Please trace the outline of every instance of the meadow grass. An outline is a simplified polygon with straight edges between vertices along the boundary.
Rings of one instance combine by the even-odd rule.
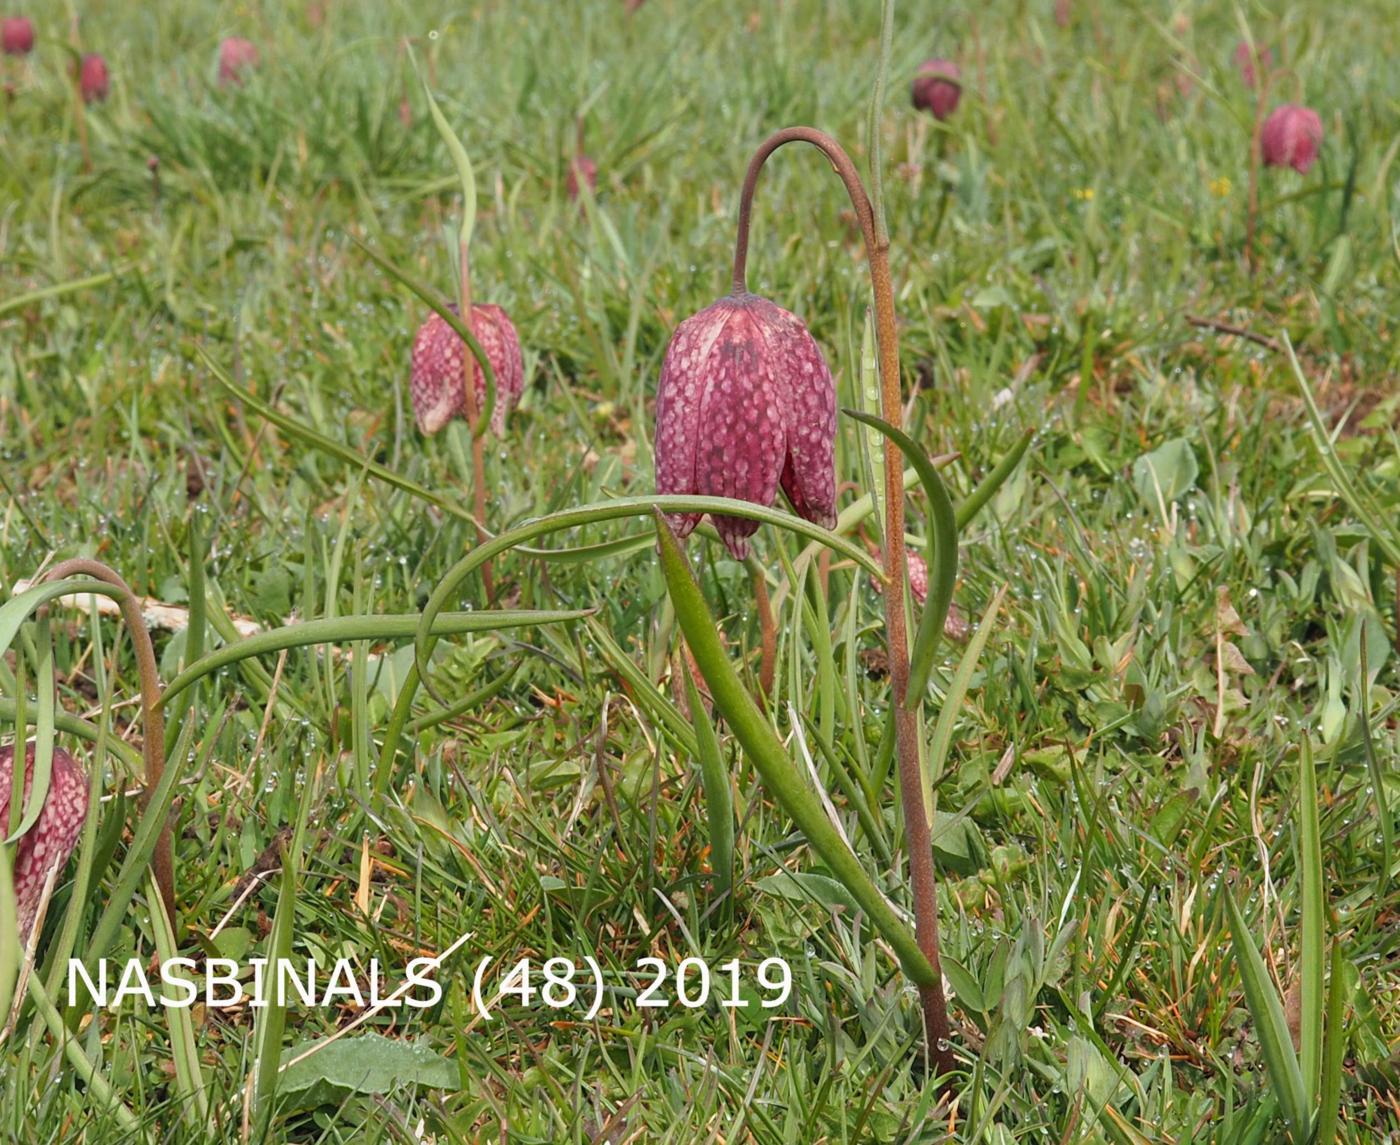
[[[677,632],[647,521],[611,523],[533,542],[555,548],[641,538],[566,561],[509,553],[495,562],[500,608],[590,611],[578,621],[443,637],[401,749],[383,766],[384,729],[414,654],[404,638],[285,649],[225,667],[184,694],[171,729],[182,950],[244,958],[276,949],[396,967],[472,933],[439,1007],[377,1015],[360,1027],[443,1055],[456,1080],[365,1092],[324,1079],[271,1096],[260,1075],[357,1016],[352,1009],[237,1010],[62,1012],[59,930],[78,953],[153,959],[167,926],[135,888],[104,951],[90,946],[138,821],[130,800],[110,798],[55,894],[38,969],[57,1010],[31,1000],[0,1055],[0,1138],[11,1140],[583,1141],[1271,1141],[1286,1133],[1244,990],[1225,900],[1236,901],[1287,1012],[1300,1009],[1305,739],[1315,757],[1322,883],[1345,1001],[1340,1140],[1373,1142],[1397,1131],[1396,586],[1380,539],[1337,495],[1282,340],[1291,340],[1344,466],[1393,523],[1400,511],[1397,185],[1400,35],[1391,4],[1077,4],[1063,29],[1047,3],[899,4],[881,149],[910,428],[961,500],[1030,429],[1028,458],[964,532],[956,606],[974,623],[1006,589],[955,722],[935,825],[944,949],[961,1064],[951,1102],[926,1081],[913,988],[718,726],[736,814],[734,897],[715,901],[698,745],[676,669]],[[629,19],[618,0],[484,2],[425,14],[412,4],[220,4],[85,5],[83,45],[108,57],[113,94],[86,114],[86,167],[58,46],[0,64],[15,89],[0,124],[0,589],[65,556],[98,556],[147,597],[208,612],[206,632],[157,635],[167,682],[241,616],[261,623],[417,612],[449,567],[474,545],[465,432],[421,438],[407,402],[408,348],[425,309],[350,242],[360,238],[451,297],[455,179],[400,44],[408,35],[472,155],[479,189],[473,293],[510,311],[526,354],[525,402],[487,453],[492,531],[578,504],[652,492],[652,410],[658,366],[674,325],[727,290],[739,180],[751,149],[775,128],[802,122],[831,131],[861,164],[879,44],[879,4],[651,0]],[[773,717],[881,889],[908,906],[893,777],[871,780],[886,695],[879,595],[838,559],[827,582],[788,580],[801,541],[766,527],[754,542],[779,608]],[[817,154],[788,148],[764,169],[749,262],[751,287],[803,316],[828,353],[842,405],[857,405],[867,271],[841,189]],[[135,665],[120,630],[56,606],[47,634],[67,732],[111,798],[136,782]],[[1230,62],[1243,20],[1283,58],[1328,135],[1312,173],[1264,172],[1256,273],[1243,260],[1251,98]],[[643,958],[791,962],[793,997],[775,1012],[635,1005]],[[491,1021],[473,1010],[470,969],[483,956],[597,958],[614,992],[597,1018],[504,1001]],[[746,567],[704,540],[691,545],[702,587],[745,679],[757,679],[761,628]],[[934,53],[963,62],[962,106],[941,126],[907,108],[907,79]],[[233,33],[260,44],[263,64],[242,89],[213,85],[218,40]],[[564,193],[579,115],[600,184],[581,208]],[[842,419],[838,477],[863,489],[865,429]],[[946,644],[933,673],[930,712],[950,687],[962,648]],[[279,428],[216,381],[214,371],[291,421]],[[9,652],[4,709],[35,676]],[[66,8],[36,9],[41,37],[67,37]],[[909,531],[923,536],[927,499],[913,491]],[[452,607],[487,606],[476,579]]]

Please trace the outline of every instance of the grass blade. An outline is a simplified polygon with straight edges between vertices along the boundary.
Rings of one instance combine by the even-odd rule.
[[[937,976],[917,944],[915,936],[884,897],[828,819],[817,798],[793,764],[783,744],[738,677],[719,638],[707,606],[671,528],[658,509],[655,520],[660,541],[662,569],[681,629],[701,672],[710,687],[716,707],[721,712],[772,796],[795,822],[813,848],[893,948],[905,972],[920,985],[937,984]]]
[[[1302,879],[1301,962],[1300,1066],[1310,1109],[1316,1107],[1320,1077],[1323,1029],[1324,989],[1324,969],[1327,954],[1324,909],[1323,871],[1320,838],[1316,768],[1309,737],[1302,738],[1299,788],[1300,866]]]
[[[1242,979],[1246,1003],[1254,1023],[1270,1081],[1277,1096],[1290,1141],[1300,1145],[1308,1139],[1310,1116],[1303,1076],[1291,1042],[1281,1002],[1262,958],[1254,944],[1246,923],[1232,895],[1226,893],[1225,900],[1236,960]]]
[[[942,637],[956,582],[958,561],[957,528],[954,508],[945,486],[926,452],[903,431],[880,418],[859,411],[845,410],[848,415],[878,430],[895,443],[916,470],[930,502],[930,525],[927,543],[928,596],[913,643],[906,700],[907,706],[916,707],[923,699],[938,643]]]

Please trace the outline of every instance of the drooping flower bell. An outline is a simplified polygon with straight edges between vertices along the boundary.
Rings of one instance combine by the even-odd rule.
[[[1269,167],[1291,167],[1299,173],[1306,173],[1316,161],[1323,136],[1322,124],[1318,113],[1310,108],[1296,104],[1285,104],[1273,109],[1263,125],[1260,139],[1263,164]]]
[[[18,913],[18,932],[21,943],[26,942],[36,919],[43,890],[51,872],[63,868],[76,844],[88,809],[88,782],[77,762],[67,753],[55,747],[53,753],[50,786],[38,818],[18,842],[12,873]],[[9,834],[15,747],[0,747],[0,839]],[[36,746],[31,742],[26,749],[23,797],[27,802],[32,788]]]
[[[469,362],[473,372],[478,406],[485,400],[485,378],[480,366],[459,336],[436,311],[419,328],[413,345],[410,391],[417,424],[424,434],[435,434],[455,416],[466,416],[465,370]],[[492,366],[496,382],[496,398],[491,425],[498,436],[503,436],[506,414],[518,404],[524,387],[523,359],[517,333],[507,314],[498,305],[472,304],[472,332]],[[455,304],[450,307],[455,314],[460,312]]]
[[[240,85],[244,82],[245,74],[258,66],[260,56],[257,46],[247,39],[236,37],[229,37],[222,41],[219,48],[218,79],[221,86]]]
[[[106,100],[109,90],[109,74],[105,60],[100,54],[93,53],[82,56],[79,73],[79,86],[82,99],[86,103]]]
[[[1267,72],[1273,67],[1273,57],[1271,49],[1267,45],[1255,44],[1252,49],[1249,42],[1241,40],[1236,46],[1233,55],[1233,61],[1246,88],[1254,89],[1257,85],[1260,72]]]
[[[946,120],[957,108],[961,95],[960,69],[956,63],[942,58],[931,58],[920,65],[912,84],[912,103],[916,109],[930,112],[939,121]]]
[[[800,516],[828,527],[834,524],[836,404],[831,373],[817,344],[799,318],[765,298],[737,291],[681,323],[671,340],[662,365],[657,395],[655,447],[657,491],[662,494],[722,496],[771,506],[780,486]],[[713,523],[736,560],[747,555],[749,537],[759,528],[756,521],[721,515]],[[672,514],[669,519],[679,537],[690,534],[701,514]]]
[[[32,51],[35,39],[33,24],[27,17],[7,17],[0,21],[0,48],[5,55],[19,56],[26,55]]]

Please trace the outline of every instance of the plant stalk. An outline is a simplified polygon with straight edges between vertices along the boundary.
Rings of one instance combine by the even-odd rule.
[[[160,783],[165,770],[165,737],[160,678],[154,648],[136,596],[124,580],[109,566],[91,559],[75,558],[55,564],[41,578],[46,581],[60,580],[73,576],[86,576],[113,585],[121,594],[120,605],[122,616],[134,645],[140,678],[144,769],[144,784],[140,802],[144,809]],[[160,832],[151,859],[153,873],[173,926],[176,914],[171,827],[168,818]]]
[[[955,1070],[941,971],[935,877],[929,823],[923,806],[916,709],[907,703],[910,665],[905,607],[906,554],[905,546],[903,460],[897,445],[887,439],[885,446],[886,521],[884,555],[887,650],[894,711],[899,782],[908,848],[917,944],[936,972],[933,984],[919,986],[930,1058],[941,1075]],[[861,229],[868,260],[874,301],[883,417],[895,427],[902,424],[899,348],[888,255],[889,239],[880,235],[871,199],[851,159],[834,139],[819,130],[802,126],[782,129],[763,142],[751,158],[741,193],[733,277],[734,294],[747,294],[746,271],[753,194],[762,166],[776,149],[795,140],[812,144],[825,155],[845,185]]]
[[[485,527],[486,513],[486,493],[484,455],[484,430],[478,426],[478,405],[475,385],[476,361],[468,352],[464,357],[464,386],[467,422],[471,429],[471,446],[473,477],[473,500],[478,544],[483,544],[489,538]],[[472,312],[469,253],[468,243],[464,234],[459,243],[459,262],[460,280],[459,303],[462,321],[468,330],[475,334]],[[493,597],[493,579],[491,566],[489,562],[482,567],[483,584],[488,602]]]

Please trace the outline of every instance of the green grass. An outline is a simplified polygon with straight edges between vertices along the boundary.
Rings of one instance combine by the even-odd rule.
[[[1188,322],[1190,315],[1291,339],[1345,467],[1392,524],[1400,510],[1397,148],[1400,32],[1383,0],[1245,6],[1252,33],[1284,57],[1328,135],[1312,173],[1263,172],[1257,274],[1243,263],[1250,102],[1229,61],[1241,31],[1235,6],[1080,3],[1062,30],[1045,2],[899,6],[881,147],[911,434],[932,454],[959,453],[943,474],[958,501],[1032,428],[1029,458],[964,533],[956,605],[972,621],[1009,589],[960,711],[938,797],[941,922],[962,1064],[951,1108],[923,1077],[917,995],[718,724],[736,815],[733,900],[714,896],[700,756],[677,670],[677,629],[651,539],[581,561],[498,558],[499,608],[594,611],[587,620],[445,637],[390,771],[378,759],[412,646],[406,639],[272,652],[204,678],[172,727],[182,954],[345,956],[394,968],[470,933],[440,1007],[375,1015],[359,1028],[444,1054],[459,1081],[370,1094],[300,1088],[254,1107],[253,1140],[468,1141],[1057,1141],[1272,1141],[1285,1133],[1229,928],[1231,895],[1281,996],[1304,978],[1303,733],[1313,746],[1327,931],[1338,939],[1345,1008],[1339,1139],[1371,1143],[1399,1130],[1396,571],[1328,474],[1287,356]],[[0,64],[15,90],[0,123],[0,590],[62,556],[98,556],[143,594],[180,606],[203,584],[211,648],[228,613],[263,623],[416,612],[476,536],[453,506],[471,503],[465,434],[419,437],[407,401],[408,348],[425,309],[354,247],[357,236],[450,295],[455,176],[398,41],[409,34],[477,170],[474,295],[509,309],[526,350],[526,402],[487,453],[492,531],[586,502],[652,493],[652,396],[670,330],[727,289],[739,183],[751,149],[774,128],[805,122],[832,132],[864,166],[880,5],[650,0],[628,21],[618,0],[488,2],[420,16],[415,5],[329,3],[319,27],[298,6],[200,3],[84,6],[83,47],[107,54],[113,95],[85,116],[91,169],[84,168],[59,46]],[[0,1139],[122,1140],[106,1090],[157,1140],[241,1140],[245,1091],[283,1050],[350,1022],[354,1010],[192,1011],[188,1029],[157,1008],[49,1016],[35,994],[0,1055]],[[783,592],[801,539],[765,526],[754,547],[780,605],[774,721],[803,768],[803,749],[872,880],[907,906],[894,780],[871,779],[888,682],[867,669],[883,645],[880,597],[847,565]],[[61,710],[111,730],[101,755],[60,720],[60,743],[83,754],[109,798],[51,905],[37,973],[48,976],[62,947],[86,953],[108,902],[125,903],[107,955],[153,959],[162,927],[119,872],[137,828],[134,787],[136,670],[125,635],[62,604],[49,618]],[[786,148],[764,169],[749,263],[751,287],[803,316],[828,353],[843,405],[855,405],[868,281],[842,190],[815,152]],[[637,1008],[638,958],[791,962],[793,996],[775,1012]],[[596,1019],[505,1002],[489,1022],[473,1014],[471,972],[484,956],[597,958],[613,993]],[[760,630],[747,569],[705,540],[690,543],[702,589],[745,680],[757,679]],[[932,53],[960,58],[967,88],[956,117],[940,128],[907,108],[908,77]],[[218,39],[232,33],[260,43],[264,65],[242,91],[212,86]],[[336,457],[227,397],[199,352],[286,417],[348,448]],[[596,207],[580,211],[563,192],[578,114],[601,175]],[[609,523],[531,542],[559,548],[648,533],[647,521]],[[862,428],[843,418],[838,476],[863,491]],[[185,634],[156,636],[167,682],[190,660]],[[35,657],[0,670],[7,713],[21,670],[35,714]],[[933,670],[931,714],[952,680],[960,649],[945,645]],[[208,1116],[183,1124],[189,1071],[201,1075]],[[66,8],[35,8],[40,35],[67,38]],[[344,457],[364,457],[438,496],[381,481]],[[913,491],[910,532],[923,536],[929,503]],[[487,605],[472,577],[451,608]],[[48,1017],[80,1031],[65,1049]]]

